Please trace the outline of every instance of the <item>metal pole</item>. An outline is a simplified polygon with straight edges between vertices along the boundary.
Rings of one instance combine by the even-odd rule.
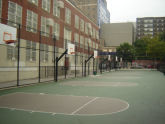
[[[95,62],[95,58],[93,58],[93,74],[94,72],[94,68]]]
[[[41,30],[39,33],[39,78],[38,82],[40,83],[40,81],[41,75],[40,77],[41,73],[41,68],[40,70],[41,64],[40,60],[41,58],[41,52],[40,54],[41,50],[40,52],[41,46]]]
[[[83,72],[84,74],[83,69],[83,54],[82,57],[82,78],[83,76]]]
[[[56,83],[58,80],[58,57],[56,57]]]
[[[84,75],[86,78],[86,59],[85,62],[85,66]]]
[[[55,73],[56,67],[55,68],[56,63],[56,59],[55,56],[56,58],[55,47],[56,38],[55,35],[53,41],[54,39],[54,82],[56,79],[56,71]]]
[[[76,50],[77,46],[75,46],[75,78],[76,76],[76,55],[77,57]]]
[[[21,25],[19,23],[18,32],[18,56],[17,60],[18,58],[17,63],[17,86],[19,86],[19,73],[20,59],[20,39],[21,31],[20,33]]]

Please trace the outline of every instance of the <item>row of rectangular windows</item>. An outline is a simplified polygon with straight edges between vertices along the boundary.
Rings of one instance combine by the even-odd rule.
[[[13,2],[9,1],[8,16],[8,20],[12,22],[8,22],[9,25],[17,25],[12,23],[22,24],[22,7],[19,5]],[[80,29],[81,32],[84,32],[85,30],[85,33],[90,35],[93,38],[99,39],[99,35],[95,28],[92,28],[91,24],[83,21],[85,20],[81,19],[79,19],[79,16],[75,15],[75,28]],[[38,15],[32,11],[28,10],[27,11],[27,16],[26,23],[27,31],[34,32],[34,34],[37,30]],[[45,17],[41,17],[41,31],[43,32],[45,32],[41,34],[45,36],[49,35],[50,31],[49,27],[47,25],[47,18]],[[70,9],[66,8],[65,9],[65,21],[66,23],[71,24],[71,13]],[[59,24],[55,23],[53,27],[53,33],[58,39],[60,30],[59,28]],[[54,4],[57,6],[54,8],[58,9],[57,4]],[[60,11],[57,12],[60,13]]]
[[[30,41],[27,40],[26,43],[26,61],[36,61],[36,53],[37,49],[36,42]],[[48,61],[49,51],[50,53],[48,45],[44,44],[40,44],[40,51],[41,49],[40,54],[40,58],[41,56],[40,60],[44,62],[47,61]],[[8,60],[13,60],[17,59],[18,55],[17,52],[18,54],[18,49],[19,48],[8,45],[7,48],[7,56]],[[88,46],[85,46],[85,49],[88,49]],[[17,44],[18,43],[14,44],[17,45]],[[54,54],[53,51],[52,54]]]

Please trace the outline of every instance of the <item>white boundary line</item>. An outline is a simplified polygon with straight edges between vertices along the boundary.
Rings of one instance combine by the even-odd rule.
[[[73,115],[82,109],[86,106],[91,103],[97,99],[99,98],[97,97],[94,98],[85,104],[78,108],[78,109],[71,113],[71,115]]]
[[[98,114],[74,114],[72,113],[77,113],[75,112],[76,110],[74,112],[67,114],[68,113],[57,113],[53,112],[37,111],[31,110],[14,108],[6,107],[0,107],[0,108],[4,109],[8,109],[12,111],[21,111],[30,112],[28,113],[32,114],[36,112],[37,113],[50,114],[54,116],[55,115],[66,115],[70,116],[68,115],[77,116],[95,116],[108,115],[115,114],[121,112],[122,112],[128,109],[130,105],[129,106],[128,102],[125,101],[117,98],[111,98],[109,99],[113,99],[123,102],[121,103],[125,103],[127,106],[127,107],[115,112],[108,113]],[[16,92],[12,93],[1,95],[4,96],[6,95],[7,96],[11,94],[23,93],[28,94],[32,94],[47,95],[54,95],[59,96],[61,95],[59,94],[49,94],[43,93],[39,94],[41,93],[37,93],[21,92]],[[85,106],[89,104],[97,99],[102,98],[110,98],[108,97],[95,97],[87,103],[80,107],[79,110],[77,109],[77,112],[80,110],[85,107]],[[93,97],[91,96],[82,96],[66,95],[62,95],[60,96],[65,96],[78,97]]]

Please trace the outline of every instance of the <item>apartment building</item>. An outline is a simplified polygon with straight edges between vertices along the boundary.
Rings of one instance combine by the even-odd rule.
[[[165,17],[145,17],[143,18],[137,18],[136,23],[136,38],[139,39],[145,37],[143,36],[148,36],[148,35],[152,37],[158,34],[159,33],[164,32],[165,30]]]
[[[66,43],[76,44],[76,51],[78,55],[87,56],[93,54],[93,50],[99,48],[99,27],[76,7],[68,0],[0,0],[0,22],[6,25],[17,28],[17,32],[20,24],[20,68],[21,74],[20,79],[34,78],[38,76],[38,64],[40,58],[41,65],[46,67],[49,66],[53,66],[54,62],[54,57],[53,53],[54,49],[54,44],[56,49],[56,56],[60,56],[65,50],[67,46]],[[4,45],[0,44],[0,82],[11,81],[16,80],[17,54],[17,47],[12,46],[8,45]],[[84,60],[79,57],[75,58],[73,56],[69,56],[67,60],[68,60],[69,66],[73,66],[76,58],[77,60],[77,66],[81,64]],[[58,66],[64,66],[66,62],[62,59]],[[8,75],[12,75],[9,78]],[[77,69],[81,71],[78,67]]]

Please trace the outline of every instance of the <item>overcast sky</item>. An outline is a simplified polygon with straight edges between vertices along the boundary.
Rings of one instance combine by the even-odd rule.
[[[135,22],[137,17],[162,17],[164,16],[165,18],[165,0],[107,0],[107,4],[108,10],[109,10],[111,15],[110,20],[112,23],[115,22],[124,22],[133,21]]]

